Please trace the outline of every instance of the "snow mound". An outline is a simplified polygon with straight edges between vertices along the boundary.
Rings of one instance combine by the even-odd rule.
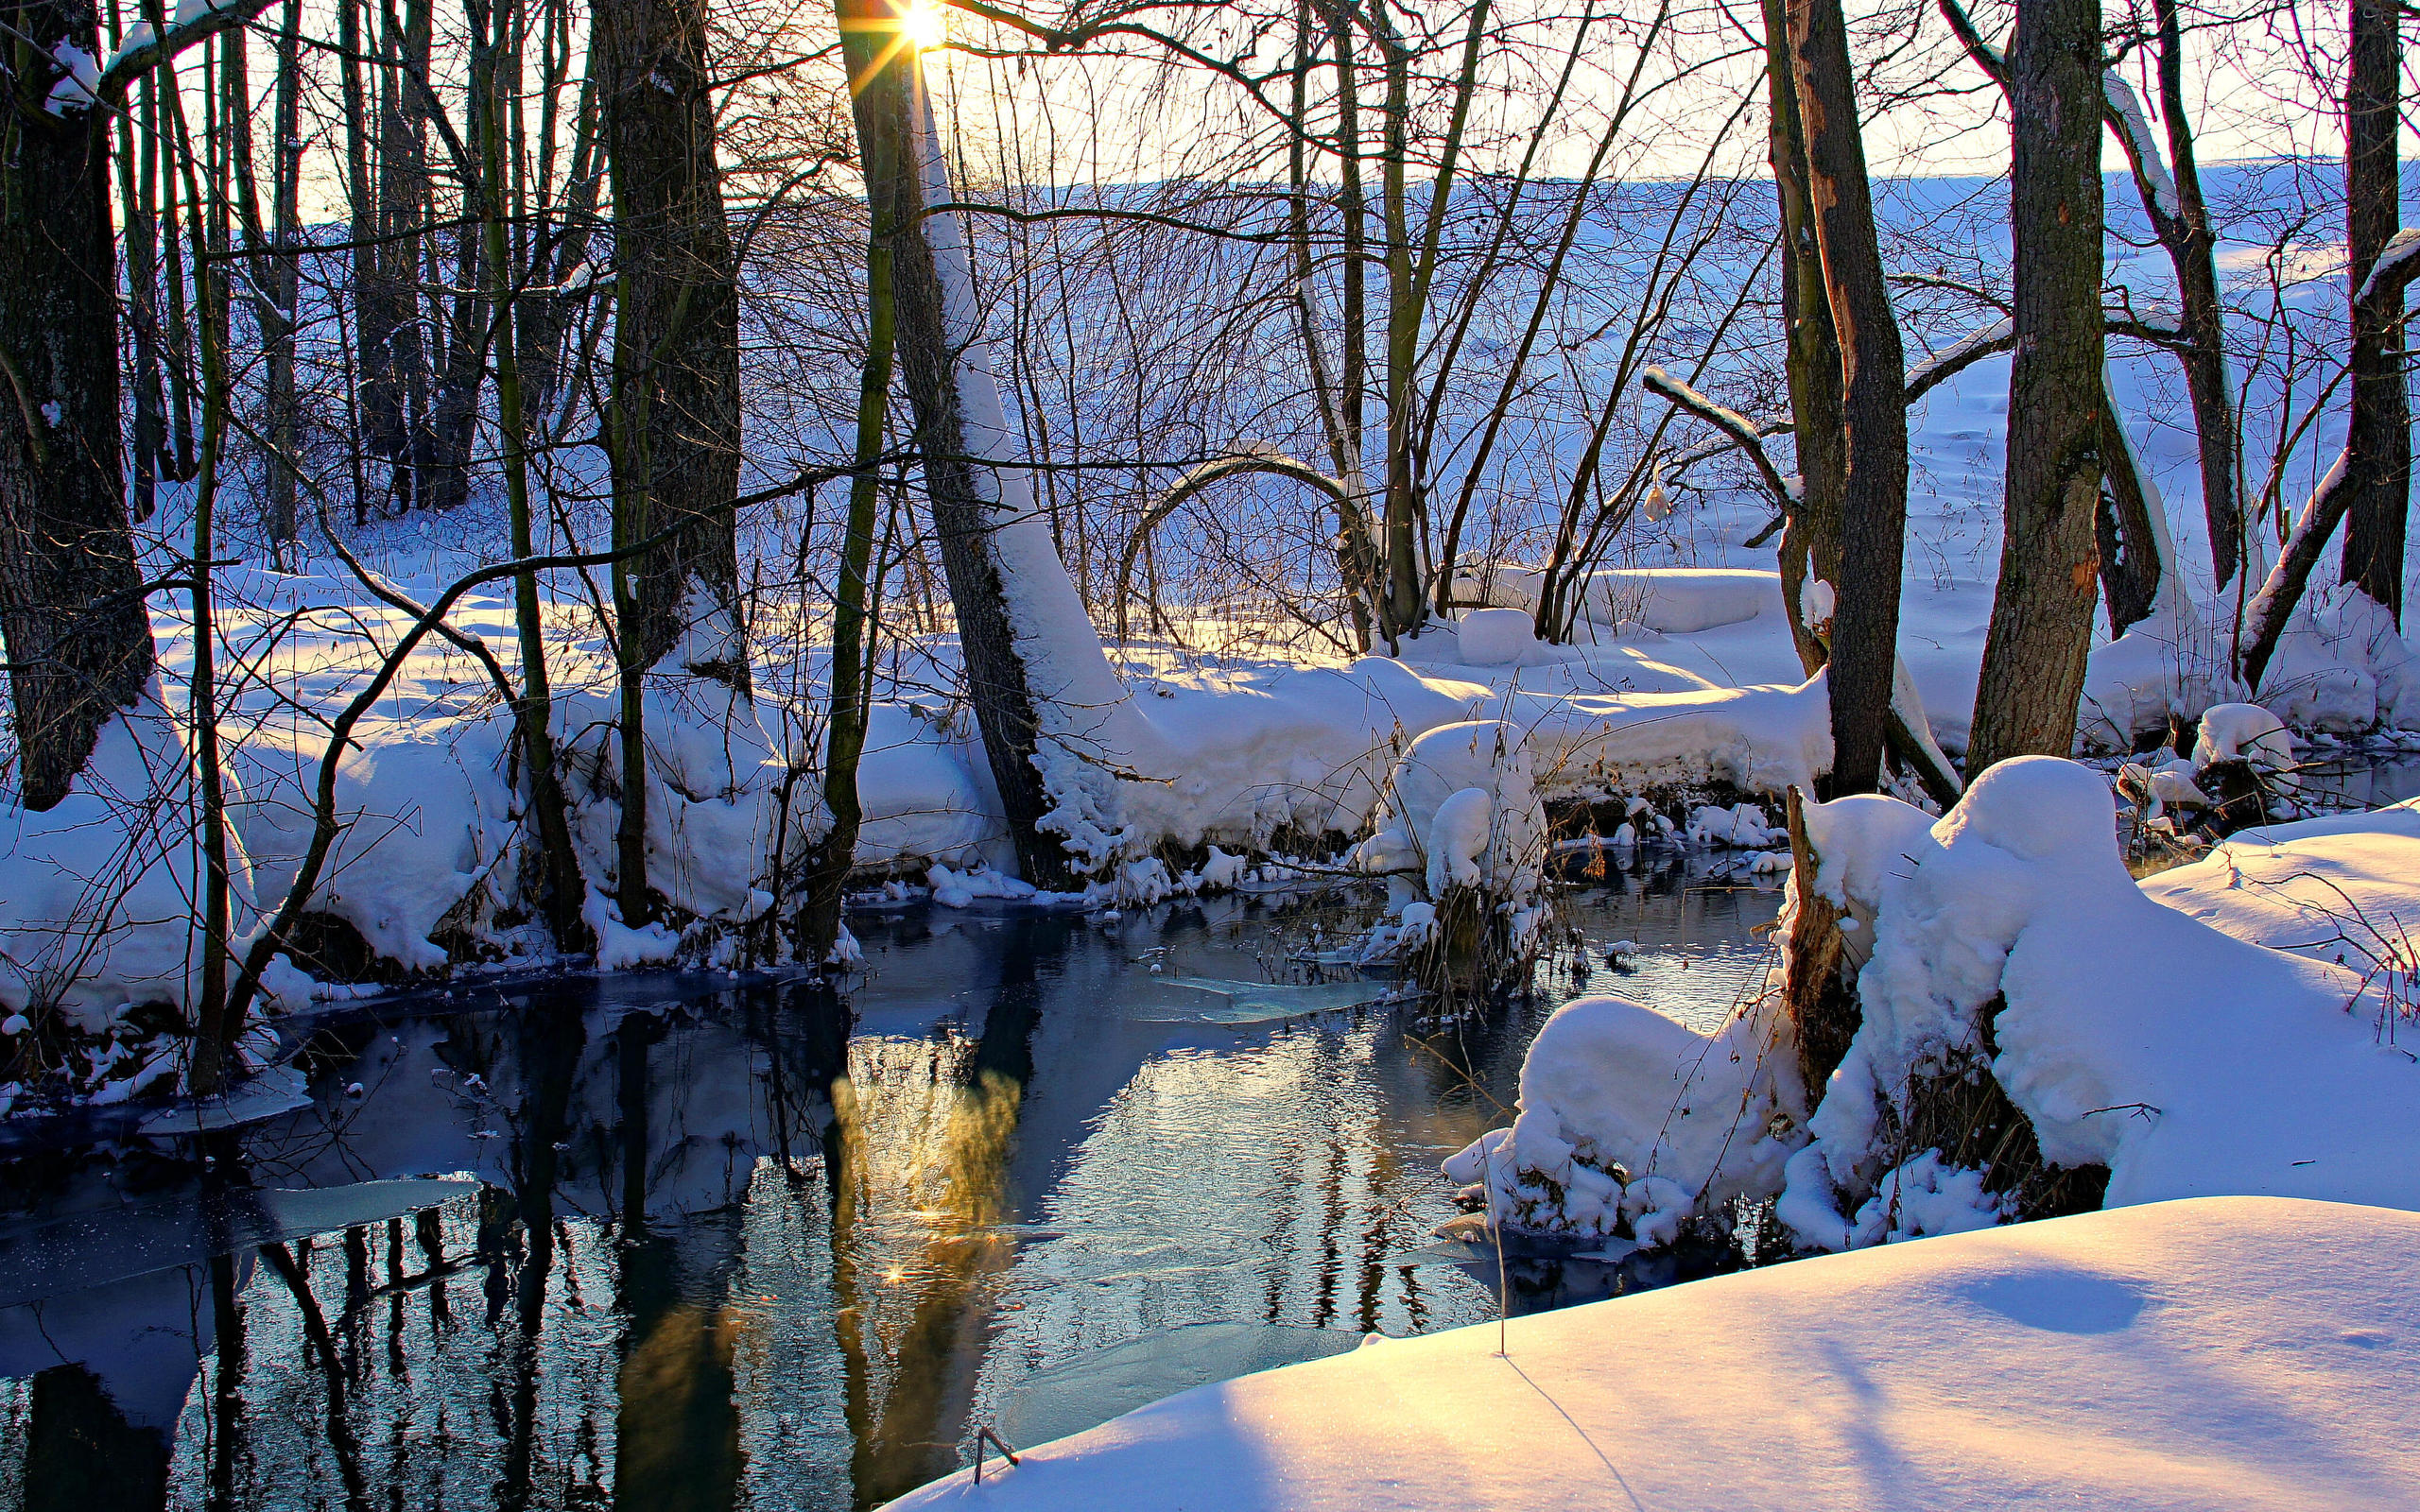
[[[2420,1216],[2374,1209],[2238,1197],[2102,1212],[1787,1264],[1512,1320],[1501,1357],[1494,1324],[1404,1339],[1189,1391],[992,1468],[979,1487],[965,1470],[892,1503],[903,1512],[949,1507],[1276,1512],[1348,1506],[1399,1512],[1525,1512],[1543,1507],[1649,1506],[1660,1512],[2100,1508],[2292,1511],[2408,1505],[2420,1475],[2420,1368],[2407,1344],[2420,1333]]]
[[[1493,608],[1474,610],[1465,615],[1457,627],[1458,649],[1462,662],[1477,666],[1507,665],[1520,662],[1538,646],[1531,615],[1517,609]]]
[[[2221,704],[2204,711],[2199,723],[2192,759],[2196,768],[2205,768],[2220,762],[2239,760],[2278,772],[2291,766],[2295,759],[2295,742],[2281,720],[2265,707],[2248,703]]]
[[[199,988],[190,916],[198,900],[194,768],[177,722],[161,704],[156,681],[138,701],[101,728],[93,755],[61,801],[38,814],[8,801],[0,814],[0,1005],[13,1015],[38,1004],[54,1005],[80,1030],[98,1033],[126,1006],[154,1000],[188,1008]],[[236,930],[250,928],[251,870],[240,833],[230,833],[230,859]]]
[[[1882,800],[1809,808],[1809,832],[1820,849],[1870,828],[1887,838],[1846,839],[1851,859],[1837,880],[1874,889],[1846,896],[1874,914],[1873,954],[1857,979],[1862,1023],[1807,1125],[1816,1141],[1791,1160],[1779,1215],[1806,1241],[1834,1248],[1886,1236],[1841,1207],[1874,1195],[1880,1172],[1924,1154],[1893,1146],[1920,1087],[1964,1065],[1985,1066],[2030,1122],[2051,1166],[2107,1166],[2109,1206],[2209,1194],[2265,1194],[2420,1208],[2420,1062],[2394,1041],[2416,1038],[2408,1000],[2340,967],[2265,948],[2169,908],[2127,874],[2117,848],[2114,801],[2102,777],[2069,762],[2029,756],[1996,765],[1922,838]],[[2169,894],[2207,893],[2212,870]],[[1898,851],[1896,865],[1873,864],[1883,850]]]
[[[1511,1128],[1491,1131],[1443,1162],[1444,1175],[1461,1184],[1481,1183],[1494,1219],[1513,1229],[1579,1237],[1627,1236],[1648,1245],[1669,1244],[1691,1212],[1741,1193],[1759,1194],[1774,1190],[1794,1143],[1787,1133],[1804,1114],[1793,1049],[1773,998],[1764,998],[1708,1037],[1639,1004],[1613,996],[1591,996],[1564,1005],[1544,1024],[1522,1062],[1518,1116]]]
[[[1356,850],[1355,864],[1363,871],[1387,877],[1394,929],[1408,923],[1407,908],[1442,902],[1449,887],[1475,890],[1507,919],[1509,936],[1516,948],[1528,939],[1538,920],[1546,849],[1546,822],[1521,731],[1504,720],[1454,723],[1427,731],[1412,742],[1392,770],[1374,833]],[[1398,937],[1392,942],[1409,946],[1417,940]]]
[[[1749,569],[1669,568],[1599,568],[1587,574],[1582,595],[1582,615],[1606,629],[1630,625],[1664,634],[1689,634],[1754,620],[1769,612],[1778,615],[1782,606],[1779,574]],[[1534,611],[1543,574],[1531,569],[1497,565],[1493,571],[1490,597],[1494,603]]]

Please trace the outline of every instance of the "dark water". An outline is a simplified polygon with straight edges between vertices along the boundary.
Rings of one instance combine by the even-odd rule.
[[[1082,1418],[1087,1380],[1184,1378],[1210,1358],[1253,1359],[1491,1319],[1496,1275],[1431,1237],[1456,1209],[1438,1160],[1508,1116],[1522,1052],[1547,1011],[1578,990],[1622,990],[1709,1025],[1761,979],[1777,892],[1728,885],[1703,861],[1664,856],[1568,900],[1564,919],[1588,942],[1640,941],[1632,974],[1615,976],[1595,951],[1542,968],[1539,1000],[1460,1033],[1422,1034],[1383,1005],[1249,1025],[1198,1022],[1169,975],[1267,980],[1315,940],[1312,917],[1237,902],[1167,905],[1105,926],[1069,916],[909,909],[857,919],[870,971],[845,1001],[817,987],[684,977],[524,984],[373,1005],[308,1037],[309,1107],[209,1144],[10,1135],[0,1189],[0,1506],[840,1508],[875,1504],[956,1468],[978,1425]],[[1515,1310],[1587,1299],[1672,1277],[1571,1260],[1515,1265]]]

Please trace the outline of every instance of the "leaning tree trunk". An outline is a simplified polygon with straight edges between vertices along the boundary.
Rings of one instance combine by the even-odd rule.
[[[2103,210],[2100,167],[2100,41],[2099,0],[2021,0],[2009,65],[2014,141],[2011,191],[2016,348],[2012,367],[2002,560],[1984,652],[1967,759],[1969,776],[2014,755],[2071,753],[2098,585],[2097,523],[2101,477],[2103,317],[2100,306]]]
[[[2400,319],[2401,300],[2357,297],[2399,226],[2398,149],[2401,8],[2388,0],[2353,0],[2346,97],[2348,283],[2355,293],[2349,362],[2351,395],[2346,453],[2346,527],[2341,577],[2387,609],[2400,626],[2411,455],[2411,424]]]
[[[2240,679],[2256,690],[2338,524],[2352,515],[2343,560],[2343,575],[2399,618],[2404,521],[2410,469],[2408,402],[2400,367],[2404,290],[2420,266],[2409,245],[2384,256],[2396,224],[2399,51],[2394,7],[2360,0],[2352,10],[2352,60],[2346,87],[2348,283],[2352,331],[2350,414],[2344,449],[2306,505],[2262,588],[2246,610],[2237,655]]]
[[[1834,752],[1830,784],[1835,795],[1871,791],[1878,784],[1893,693],[1905,524],[1908,465],[1902,346],[1883,275],[1857,110],[1854,73],[1840,0],[1789,0],[1789,40],[1794,61],[1814,230],[1824,275],[1824,298],[1839,345],[1843,445],[1840,574],[1829,649],[1828,685]]]
[[[0,400],[0,634],[7,642],[23,802],[37,811],[58,804],[92,752],[102,725],[141,695],[154,668],[154,650],[126,510],[121,455],[116,266],[111,216],[107,118],[80,110],[54,115],[45,107],[60,71],[50,55],[67,45],[102,57],[93,0],[35,0],[16,9],[5,143],[0,148],[0,358],[11,393]]]
[[[843,35],[861,30],[878,40],[878,66],[860,71],[853,107],[861,155],[908,166],[871,186],[876,220],[899,228],[892,237],[896,344],[915,422],[915,436],[958,626],[964,675],[1010,833],[1026,879],[1046,889],[1063,889],[1076,882],[1075,846],[1098,863],[1114,823],[1109,777],[1090,765],[1086,753],[1119,755],[1101,740],[1125,695],[1093,637],[1081,606],[1033,510],[1025,477],[999,452],[1009,438],[978,332],[966,253],[954,226],[934,223],[924,208],[949,196],[914,53],[900,36],[896,11],[884,0],[837,0]]]

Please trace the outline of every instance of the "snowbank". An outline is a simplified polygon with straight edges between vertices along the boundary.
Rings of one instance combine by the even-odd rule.
[[[894,1507],[1218,1512],[1349,1507],[1375,1512],[1487,1512],[1611,1505],[1684,1512],[2073,1507],[2324,1509],[2406,1506],[2420,1477],[2420,1366],[2407,1344],[2420,1333],[2420,1216],[2365,1208],[2241,1198],[2160,1204],[1776,1266],[1512,1321],[1504,1358],[1493,1324],[1417,1337],[1193,1390],[990,1468],[980,1487],[963,1471],[892,1503]]]
[[[0,814],[0,1005],[13,1014],[37,1002],[56,1005],[79,1029],[97,1033],[128,1004],[158,1001],[187,1007],[198,988],[189,917],[199,908],[198,848],[190,842],[194,815],[192,764],[178,723],[161,703],[156,680],[137,704],[102,727],[93,755],[60,804],[37,814],[8,803]],[[231,882],[238,931],[249,926],[250,869],[240,835],[230,835]]]
[[[1873,954],[1857,980],[1862,1024],[1807,1125],[1815,1142],[1791,1160],[1779,1215],[1807,1242],[1837,1248],[1888,1236],[1897,1218],[1872,1206],[1892,1170],[1923,1158],[1907,1134],[1923,1089],[1941,1076],[1985,1066],[2031,1124],[2049,1165],[2108,1167],[2110,1206],[2207,1194],[2256,1193],[2420,1208],[2420,1065],[2394,1041],[2415,1038],[2408,1005],[2343,968],[2268,949],[2166,906],[2126,873],[2116,841],[2114,803],[2104,778],[2071,763],[2038,756],[2003,763],[1981,777],[1953,812],[1925,828],[1886,800],[1810,808],[1810,834],[1847,855],[1842,888],[1875,914]],[[1973,1191],[1975,1222],[1996,1220],[1996,1201]],[[1930,1194],[1949,1173],[1930,1170]]]
[[[2202,860],[2154,875],[2141,885],[2147,896],[2238,939],[2349,968],[2373,979],[2373,992],[2405,993],[2415,964],[2414,937],[2420,923],[2420,799],[2375,812],[2276,825],[2239,832]]]

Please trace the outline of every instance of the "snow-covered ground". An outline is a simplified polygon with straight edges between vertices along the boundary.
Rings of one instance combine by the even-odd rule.
[[[2411,1506],[2420,1464],[2420,1215],[2307,1201],[2229,1198],[2163,1203],[1797,1263],[1511,1321],[1502,1355],[1493,1325],[1372,1344],[1352,1353],[1195,1389],[989,1469],[979,1487],[967,1470],[892,1503],[893,1507],[1217,1512],[1484,1512],[1590,1506],[1714,1512],[1987,1508],[2381,1509]]]

